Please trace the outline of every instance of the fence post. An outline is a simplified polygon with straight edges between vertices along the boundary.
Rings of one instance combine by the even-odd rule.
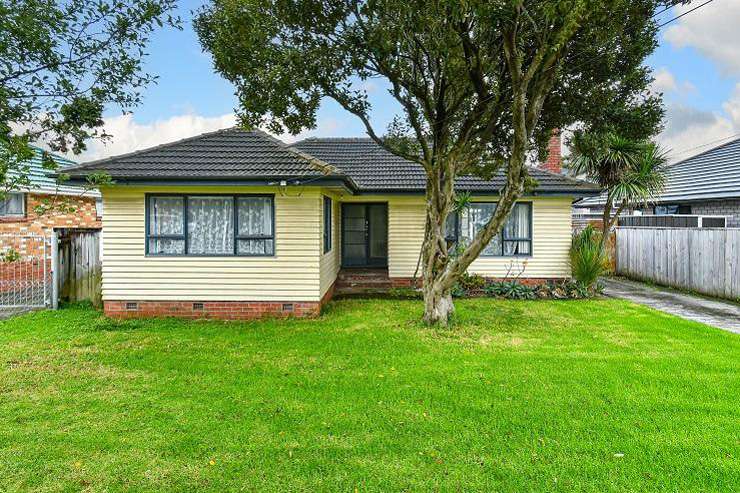
[[[52,274],[52,287],[51,291],[52,303],[52,309],[58,309],[59,289],[59,263],[58,240],[58,234],[56,230],[52,229],[51,240],[51,252]]]

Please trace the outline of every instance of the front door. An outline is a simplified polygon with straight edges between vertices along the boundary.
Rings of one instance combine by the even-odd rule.
[[[386,267],[388,258],[388,218],[387,203],[343,203],[342,208],[342,266],[347,267]]]

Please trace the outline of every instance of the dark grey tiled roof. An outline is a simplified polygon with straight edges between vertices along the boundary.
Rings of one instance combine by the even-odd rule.
[[[367,191],[375,190],[402,191],[425,190],[425,175],[422,167],[416,163],[410,162],[387,151],[369,138],[310,138],[297,143],[292,146],[335,166],[342,172],[352,177],[360,189]],[[539,183],[538,191],[544,193],[565,193],[576,192],[580,194],[591,195],[598,192],[597,188],[592,184],[531,167],[530,173]],[[496,192],[505,185],[504,171],[502,170],[490,180],[469,176],[460,177],[456,183],[456,189],[474,192]]]
[[[311,158],[289,148],[282,142],[261,131],[248,131],[236,128],[231,128],[194,137],[123,155],[91,162],[66,170],[72,176],[81,176],[94,171],[105,171],[114,178],[143,179],[147,178],[210,179],[231,179],[263,177],[282,177],[289,178],[322,176],[321,165],[313,163]]]
[[[662,203],[726,199],[733,198],[740,198],[740,138],[671,165],[668,169],[664,191],[651,201]],[[580,201],[577,206],[601,205],[604,201],[604,197],[599,196]]]
[[[232,128],[202,135],[128,154],[92,162],[66,170],[73,178],[80,179],[93,171],[105,171],[115,180],[178,180],[182,181],[215,180],[301,179],[314,181],[320,178],[340,179],[352,190],[360,192],[423,192],[425,185],[425,175],[421,166],[391,154],[369,138],[310,138],[289,146],[263,132]],[[593,185],[537,169],[531,169],[530,173],[540,183],[536,193],[556,193],[580,195],[591,195],[597,192]],[[476,192],[495,193],[506,183],[501,173],[489,181],[471,177],[460,177],[457,183],[458,189]]]

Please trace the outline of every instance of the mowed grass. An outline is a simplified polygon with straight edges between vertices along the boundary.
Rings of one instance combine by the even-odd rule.
[[[0,323],[0,491],[408,491],[736,491],[740,485],[740,337],[622,301],[512,302],[479,299],[459,301],[455,329],[435,332],[418,324],[421,307],[419,301],[353,300],[333,303],[320,319],[234,323],[157,320],[115,322],[82,307],[26,315]]]

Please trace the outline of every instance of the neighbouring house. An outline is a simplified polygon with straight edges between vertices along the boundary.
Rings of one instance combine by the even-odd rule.
[[[647,207],[638,207],[632,210],[643,214],[672,215],[726,216],[726,227],[740,227],[740,139],[737,139],[671,165],[668,169],[664,191],[658,196],[653,198]],[[602,195],[581,200],[574,205],[574,215],[600,214],[603,210],[604,199]]]
[[[103,298],[106,315],[118,317],[160,315],[229,318],[252,318],[266,314],[306,316],[316,315],[341,281],[351,284],[355,276],[387,286],[411,286],[416,271],[425,227],[425,176],[420,166],[389,153],[368,138],[311,138],[289,146],[263,132],[232,129],[210,133],[144,150],[81,165],[66,171],[78,182],[92,172],[106,171],[115,182],[101,189],[105,209],[103,247]],[[517,275],[530,283],[570,277],[568,254],[571,238],[571,205],[574,200],[599,193],[593,185],[539,169],[530,172],[540,185],[517,204],[503,232],[491,242],[469,270],[491,279]],[[469,210],[450,221],[449,241],[466,241],[487,221],[496,205],[497,192],[504,183],[502,174],[488,181],[468,176],[458,180],[456,189],[472,193],[474,200]]]
[[[33,237],[48,237],[54,228],[86,228],[101,229],[102,199],[99,191],[82,186],[64,183],[58,183],[52,170],[45,169],[41,159],[42,153],[41,149],[34,147],[34,158],[23,164],[25,173],[28,177],[28,184],[14,187],[5,194],[5,199],[0,201],[0,248],[4,251],[10,248],[23,250],[18,253],[32,255],[39,253],[26,250],[39,248],[29,246],[43,244],[26,239]],[[77,164],[58,155],[51,155],[62,171]],[[51,203],[65,206],[63,211],[61,207],[52,207],[39,215],[39,205]],[[17,170],[10,170],[9,175],[13,175]]]

